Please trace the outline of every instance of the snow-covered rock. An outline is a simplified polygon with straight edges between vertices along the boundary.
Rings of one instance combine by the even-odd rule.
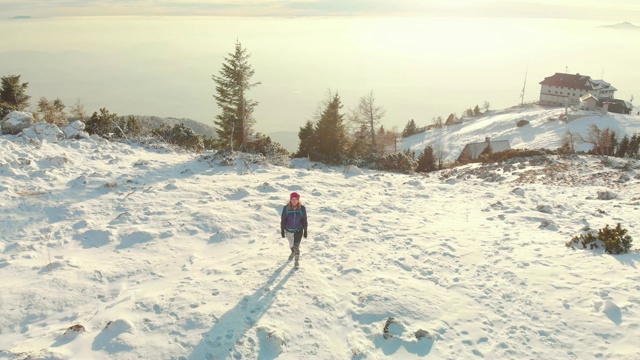
[[[31,139],[45,140],[48,142],[55,143],[59,140],[64,138],[64,134],[56,125],[44,122],[37,122],[31,126],[22,130],[22,135],[27,137]]]
[[[86,126],[82,121],[76,120],[70,124],[65,126],[61,128],[61,130],[66,138],[89,138],[89,134],[84,131]]]
[[[363,175],[364,173],[361,169],[354,165],[349,165],[345,167],[344,172],[345,174],[354,175]]]
[[[24,129],[28,128],[34,123],[34,119],[31,113],[27,112],[17,111],[13,111],[7,115],[3,118],[1,124],[1,128],[2,134],[10,134],[14,135],[20,133]]]

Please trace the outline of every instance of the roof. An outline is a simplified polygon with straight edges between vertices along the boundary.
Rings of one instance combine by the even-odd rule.
[[[597,103],[598,99],[598,98],[594,96],[590,93],[589,93],[585,95],[581,97],[580,96],[580,101],[585,101],[589,99],[594,99]]]
[[[623,106],[628,109],[633,109],[633,104],[624,100],[618,99],[605,99],[601,101],[602,103],[615,104],[621,106]]]
[[[493,153],[508,150],[510,149],[510,144],[508,140],[500,140],[498,141],[485,141],[477,143],[470,143],[466,145],[464,150],[469,149],[472,159],[477,159],[480,154],[485,150],[488,144],[490,144]]]
[[[594,84],[591,80],[589,76],[576,74],[555,73],[553,76],[547,77],[539,84],[544,85],[562,87],[589,90],[594,90]]]
[[[595,89],[599,90],[604,89],[612,90],[613,91],[617,91],[617,89],[615,87],[611,86],[611,84],[603,80],[591,80],[592,84],[593,84]]]

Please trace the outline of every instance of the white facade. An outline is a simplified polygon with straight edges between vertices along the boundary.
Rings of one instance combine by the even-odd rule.
[[[580,109],[587,110],[595,110],[597,106],[598,100],[598,99],[591,94],[589,94],[580,98],[580,106],[579,104]]]
[[[594,95],[599,99],[613,99],[615,92],[617,89],[607,82],[603,80],[591,80],[595,91]]]
[[[541,88],[540,99],[540,104],[545,105],[556,105],[563,106],[568,105],[570,106],[580,104],[580,98],[590,93],[590,90],[558,86],[551,86],[542,84]]]
[[[557,73],[552,76],[545,78],[541,83],[540,98],[539,103],[542,105],[567,106],[576,106],[580,104],[580,99],[585,96],[590,94],[599,99],[613,99],[616,89],[609,83],[603,80],[593,80],[588,76],[577,74],[569,74]]]

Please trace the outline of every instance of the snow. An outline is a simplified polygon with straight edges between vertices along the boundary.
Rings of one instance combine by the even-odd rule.
[[[635,115],[638,109],[627,115],[611,113],[604,115],[591,111],[569,111],[569,113],[584,116],[567,123],[557,118],[565,113],[565,108],[530,106],[525,106],[496,111],[492,110],[478,117],[464,118],[462,123],[439,129],[432,130],[412,136],[404,140],[401,150],[410,149],[420,153],[429,145],[437,149],[437,144],[442,144],[445,154],[445,161],[455,161],[466,144],[481,142],[488,136],[492,141],[509,140],[511,148],[519,149],[528,148],[542,148],[555,149],[561,147],[563,136],[569,131],[575,134],[580,134],[584,139],[588,139],[589,129],[592,124],[601,129],[609,128],[619,135],[620,140],[625,133],[630,136],[636,133],[640,133],[640,117]],[[528,120],[529,124],[523,127],[517,127],[516,123],[520,120]],[[575,150],[590,150],[590,145],[583,145]]]
[[[640,313],[640,253],[609,255],[601,249],[570,249],[564,243],[587,230],[622,224],[637,243],[640,215],[640,163],[634,160],[583,156],[522,159],[510,164],[466,166],[424,175],[403,175],[354,168],[332,168],[294,158],[289,168],[260,164],[222,166],[213,156],[91,139],[36,140],[19,135],[0,138],[0,359],[417,359],[637,359]],[[460,124],[442,134],[451,150],[485,138],[509,139],[516,148],[557,147],[566,127],[585,132],[590,120],[635,133],[639,118],[630,114],[578,119],[568,124],[546,120],[553,110],[502,111]],[[309,214],[309,235],[301,246],[301,268],[294,271],[286,239],[280,237],[279,214],[291,191],[299,192]],[[405,145],[423,149],[433,133],[408,138]],[[524,117],[532,124],[518,129],[514,123]],[[85,332],[68,330],[76,324],[84,326]]]

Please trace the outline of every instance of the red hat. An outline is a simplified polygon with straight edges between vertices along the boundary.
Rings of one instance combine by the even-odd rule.
[[[296,192],[292,192],[290,195],[290,199],[297,198],[295,199],[300,199],[300,195]]]

